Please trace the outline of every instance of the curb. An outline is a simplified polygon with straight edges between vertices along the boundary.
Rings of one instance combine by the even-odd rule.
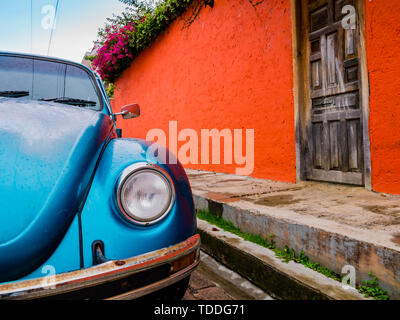
[[[285,263],[275,256],[274,252],[251,242],[244,240],[238,236],[220,229],[216,226],[212,225],[205,221],[198,219],[198,231],[201,237],[202,245],[202,249],[215,259],[249,280],[257,286],[275,298],[286,300],[368,300],[356,290],[352,288],[344,289],[342,284],[319,273],[303,266],[292,261]]]
[[[268,209],[258,213],[259,209],[247,204],[246,201],[229,202],[210,199],[203,195],[194,194],[194,201],[196,210],[205,209],[211,213],[232,223],[244,232],[259,235],[268,240],[269,235],[273,233],[276,247],[282,250],[286,246],[293,248],[297,255],[302,250],[313,262],[317,262],[338,274],[341,274],[344,266],[353,266],[356,272],[355,276],[358,284],[366,280],[371,280],[370,272],[377,276],[380,286],[388,292],[390,299],[395,300],[400,299],[400,251],[386,245],[388,241],[384,242],[378,233],[370,234],[372,232],[341,225],[338,229],[338,224],[334,222],[328,225],[323,220],[317,221],[311,220],[304,216],[300,217],[288,210],[274,210]]]

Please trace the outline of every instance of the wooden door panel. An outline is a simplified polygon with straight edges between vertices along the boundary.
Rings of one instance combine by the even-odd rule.
[[[308,25],[309,33],[306,40],[309,46],[309,77],[310,115],[308,146],[311,168],[307,169],[309,179],[363,185],[363,147],[361,114],[359,94],[360,85],[359,81],[358,36],[357,30],[343,29],[342,24],[342,7],[347,4],[354,5],[354,1],[348,0],[306,0],[309,20]]]
[[[345,60],[348,60],[354,57],[357,57],[357,49],[356,42],[355,31],[350,29],[351,30],[345,30],[344,34],[345,38],[344,43],[345,41]]]
[[[341,131],[340,126],[340,121],[330,121],[329,124],[329,128],[330,138],[329,136],[330,144],[330,170],[339,170],[342,166],[342,153],[340,139],[340,135]]]
[[[336,87],[338,86],[337,75],[337,69],[339,69],[337,55],[337,33],[332,33],[326,36],[326,55],[327,73],[327,77],[328,81],[327,83],[328,87]]]
[[[324,28],[328,26],[328,6],[329,5],[325,4],[320,8],[318,8],[310,13],[310,31],[311,33]]]

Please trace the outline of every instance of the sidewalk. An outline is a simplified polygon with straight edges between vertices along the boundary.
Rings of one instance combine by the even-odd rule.
[[[369,192],[363,188],[313,182],[303,182],[291,184],[226,174],[192,170],[186,170],[191,184],[195,200],[196,209],[208,209],[213,213],[230,221],[244,232],[260,235],[269,241],[272,234],[277,247],[282,249],[287,245],[298,253],[303,250],[312,262],[317,262],[341,275],[344,265],[351,265],[356,269],[357,283],[370,279],[367,273],[372,272],[379,280],[381,287],[387,290],[392,299],[400,299],[400,197]]]

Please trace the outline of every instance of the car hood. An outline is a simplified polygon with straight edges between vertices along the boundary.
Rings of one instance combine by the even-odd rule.
[[[41,265],[52,253],[62,238],[77,212],[82,201],[103,144],[111,128],[111,118],[97,111],[61,104],[0,98],[0,271],[0,282],[18,279]]]

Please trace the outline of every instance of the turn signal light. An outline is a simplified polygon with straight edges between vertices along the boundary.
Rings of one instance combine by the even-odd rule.
[[[196,258],[196,251],[193,252],[171,263],[171,272],[174,273],[181,270],[194,263]]]

